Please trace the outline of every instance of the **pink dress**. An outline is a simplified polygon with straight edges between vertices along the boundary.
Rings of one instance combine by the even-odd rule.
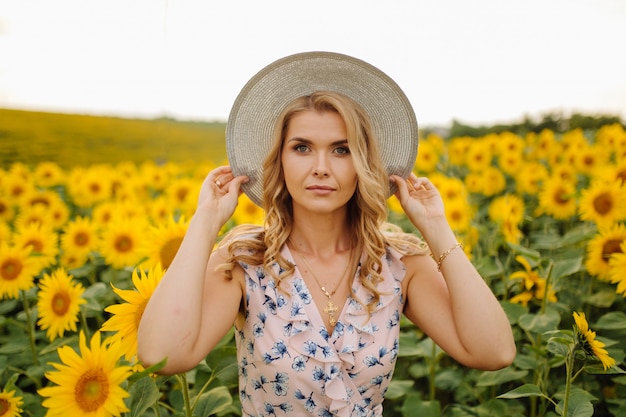
[[[266,273],[263,267],[240,263],[245,272],[247,309],[243,327],[235,329],[239,367],[239,387],[243,416],[283,416],[290,415],[339,416],[382,416],[382,403],[393,373],[399,346],[399,323],[404,301],[400,284],[406,272],[398,252],[388,249],[383,261],[383,281],[378,285],[381,292],[380,301],[369,319],[365,308],[354,299],[348,298],[332,334],[328,332],[297,267],[294,275],[280,284],[287,292],[277,290],[271,275]],[[366,301],[369,293],[360,285],[356,272],[352,289],[359,299]],[[284,258],[295,264],[287,246],[281,250]]]

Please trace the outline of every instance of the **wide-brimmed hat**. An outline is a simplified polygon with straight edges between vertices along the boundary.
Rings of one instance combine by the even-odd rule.
[[[418,131],[416,117],[410,102],[398,85],[382,71],[368,63],[347,55],[330,52],[306,52],[285,57],[268,65],[251,78],[236,98],[228,119],[226,131],[227,156],[234,175],[246,175],[251,179],[242,186],[242,190],[256,204],[262,207],[263,191],[263,163],[272,145],[272,135],[277,118],[288,104],[300,97],[309,95],[317,91],[331,91],[345,95],[361,105],[370,117],[374,133],[377,140],[384,167],[389,175],[394,174],[406,178],[412,170],[417,155]],[[395,192],[395,186],[391,183],[391,193]]]

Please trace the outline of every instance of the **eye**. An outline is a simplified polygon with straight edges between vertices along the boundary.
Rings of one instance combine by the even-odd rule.
[[[309,149],[310,148],[306,145],[301,143],[299,144],[297,144],[292,148],[297,152],[303,153],[308,151]]]
[[[350,150],[349,147],[345,146],[340,146],[334,149],[335,153],[342,155],[346,155],[350,154]]]

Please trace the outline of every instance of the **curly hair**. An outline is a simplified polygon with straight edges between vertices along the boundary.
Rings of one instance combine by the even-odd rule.
[[[386,199],[389,193],[389,179],[382,162],[369,117],[360,105],[344,95],[327,91],[319,91],[307,96],[301,97],[288,104],[277,120],[273,134],[272,146],[264,162],[263,171],[263,205],[266,215],[263,227],[246,225],[233,228],[220,244],[228,245],[229,259],[221,268],[230,272],[237,262],[261,265],[272,275],[278,289],[282,280],[294,274],[294,266],[281,255],[281,249],[286,243],[293,228],[293,213],[291,197],[287,190],[281,160],[285,133],[293,117],[299,113],[309,111],[338,113],[346,125],[347,139],[358,180],[356,191],[348,203],[347,216],[351,233],[350,239],[357,252],[364,254],[359,277],[360,282],[372,295],[366,303],[358,299],[371,312],[379,301],[381,293],[377,290],[377,284],[382,281],[382,259],[388,245],[405,255],[429,253],[425,243],[414,235],[403,233],[400,228],[387,222],[387,212]],[[274,274],[274,263],[280,266],[280,275]]]

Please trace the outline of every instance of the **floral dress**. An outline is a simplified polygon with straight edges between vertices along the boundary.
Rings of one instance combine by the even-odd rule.
[[[236,338],[239,368],[239,387],[243,416],[283,416],[287,415],[342,416],[382,416],[382,403],[393,373],[399,346],[399,323],[403,305],[401,282],[406,272],[399,253],[389,248],[383,260],[383,282],[379,283],[380,300],[369,320],[367,310],[357,301],[349,296],[331,335],[326,329],[321,316],[297,267],[294,274],[281,284],[282,292],[276,288],[272,276],[265,271],[262,265],[256,266],[240,263],[245,272],[246,286],[246,306],[245,317],[236,328]],[[357,270],[352,284],[354,293],[361,300],[368,301],[369,292],[359,283]],[[284,246],[281,253],[287,260],[295,264],[288,248]]]

